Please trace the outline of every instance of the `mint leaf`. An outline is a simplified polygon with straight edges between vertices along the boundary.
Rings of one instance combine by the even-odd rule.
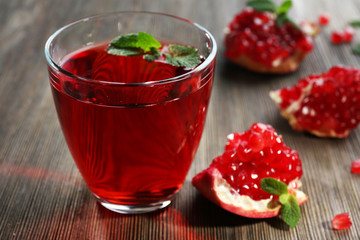
[[[276,21],[277,26],[280,27],[285,23],[290,21],[289,20],[286,14],[280,14],[282,15],[278,15]]]
[[[129,34],[120,36],[111,41],[110,46],[110,47],[123,48],[139,48],[144,51],[147,52],[151,50],[151,48],[160,48],[161,44],[151,35],[147,33],[140,32],[137,34]]]
[[[352,50],[354,54],[360,55],[360,45],[358,45],[354,47],[353,46]]]
[[[262,12],[267,11],[275,13],[277,16],[276,22],[278,27],[281,27],[284,23],[288,23],[292,24],[296,28],[300,29],[300,27],[290,19],[287,15],[287,14],[289,10],[292,6],[292,0],[285,0],[278,8],[272,1],[268,0],[250,0],[247,4],[247,6],[251,7],[256,10]]]
[[[283,194],[287,194],[288,193],[288,189],[286,184],[273,178],[265,178],[261,179],[261,187],[264,191],[274,195],[279,196]]]
[[[119,48],[109,47],[107,51],[109,54],[123,56],[133,56],[142,54],[142,53],[139,49],[133,48]]]
[[[289,193],[288,189],[286,184],[273,178],[264,178],[262,179],[261,180],[261,184],[260,184],[262,189],[267,192],[274,195],[279,196],[279,201],[281,204],[281,214],[283,219],[289,226],[293,228],[294,227],[298,224],[300,217],[300,208],[297,201],[296,197],[292,194]]]
[[[158,49],[159,48],[162,46],[160,42],[159,42],[151,35],[147,33],[141,32],[139,32],[138,35],[138,43],[139,47],[145,51],[145,52],[150,51],[151,51],[152,48]]]
[[[358,45],[354,47],[353,46],[352,50],[354,54],[360,55],[360,45]]]
[[[166,61],[170,64],[174,66],[181,66],[185,67],[192,68],[196,67],[200,62],[200,56],[196,49],[190,47],[177,44],[169,44],[168,49],[169,53],[165,53]]]
[[[353,20],[349,22],[350,25],[354,27],[360,27],[360,20]]]
[[[287,198],[285,203],[282,204],[281,210],[281,214],[284,221],[292,228],[293,228],[298,224],[300,217],[300,208],[298,204],[297,200],[295,196],[291,194],[288,194]]]
[[[181,45],[177,44],[172,44],[168,45],[168,52],[160,52],[159,49],[162,45],[152,35],[142,32],[137,33],[139,34],[129,34],[120,36],[111,41],[108,47],[107,52],[110,54],[122,56],[128,56],[143,55],[143,58],[148,61],[151,62],[157,59],[162,55],[166,55],[165,56],[167,63],[174,66],[178,66],[192,68],[196,67],[200,62],[200,56],[197,50],[191,47]]]
[[[274,12],[275,13],[277,9],[276,5],[272,2],[268,0],[252,0],[247,3],[247,6],[251,7],[256,10],[261,12],[266,11]]]
[[[281,27],[283,24],[288,23],[292,24],[295,28],[301,29],[299,25],[292,21],[287,15],[288,14],[281,14],[277,16],[276,22],[278,27]]]
[[[283,193],[285,194],[281,194],[279,197],[279,200],[281,204],[283,204],[287,203],[289,196],[291,196],[291,194],[287,193]]]
[[[138,48],[137,41],[138,43],[138,35],[136,34],[126,34],[128,35],[123,35],[119,36],[113,40],[111,41],[110,46],[112,46],[120,48]]]
[[[287,0],[283,2],[276,10],[277,15],[284,14],[286,14],[288,12],[292,5],[292,1],[291,0]]]
[[[157,50],[159,49],[153,48],[151,50],[151,54],[148,54],[144,55],[144,59],[150,62],[154,61],[155,60],[160,57],[161,53]]]

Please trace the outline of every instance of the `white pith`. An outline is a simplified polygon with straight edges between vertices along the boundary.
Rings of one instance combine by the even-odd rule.
[[[241,195],[233,189],[230,185],[225,179],[221,177],[221,173],[217,171],[220,177],[215,177],[214,189],[220,201],[226,205],[230,205],[234,207],[243,209],[247,211],[260,212],[268,212],[277,211],[281,208],[280,204],[273,208],[269,208],[271,200],[273,199],[254,200],[250,197],[246,195]],[[303,192],[299,190],[294,188],[294,186],[299,187],[301,186],[301,182],[297,178],[290,182],[288,186],[289,191],[294,193],[299,202],[306,201],[307,197]]]
[[[302,29],[302,30],[305,34],[309,36],[314,37],[320,32],[320,28],[312,22],[309,21],[305,21],[300,24],[300,25]]]
[[[312,88],[315,81],[312,81],[314,82],[310,82],[305,88],[301,89],[302,93],[298,99],[292,103],[291,103],[286,109],[282,110],[288,112],[286,113],[293,116],[293,114],[292,113],[296,111],[300,108],[302,102],[305,97],[306,96],[310,94]],[[277,91],[272,91],[270,92],[270,96],[277,105],[279,105],[282,103],[282,99],[280,96],[280,90],[275,90]],[[321,81],[324,79],[320,78],[316,81]]]

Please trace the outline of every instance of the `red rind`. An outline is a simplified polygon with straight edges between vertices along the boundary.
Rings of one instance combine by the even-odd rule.
[[[202,195],[222,208],[228,211],[238,215],[250,218],[270,218],[279,215],[281,205],[275,200],[268,199],[256,201],[247,196],[242,196],[235,191],[226,181],[218,169],[209,167],[198,174],[192,179],[192,183]],[[289,187],[289,192],[295,192],[299,205],[307,201],[308,197],[302,192],[295,188],[293,189]],[[235,201],[240,199],[238,198],[246,198],[247,204],[243,204],[245,201]],[[252,208],[248,208],[251,204]],[[290,187],[293,184],[289,184]]]
[[[296,71],[299,66],[299,65],[304,59],[308,53],[305,53],[299,49],[297,50],[296,50],[294,54],[286,59],[281,61],[281,63],[277,66],[267,66],[261,63],[253,61],[253,60],[249,58],[245,55],[240,55],[234,58],[229,58],[229,61],[230,60],[238,65],[255,72],[267,74],[283,74],[290,73]]]

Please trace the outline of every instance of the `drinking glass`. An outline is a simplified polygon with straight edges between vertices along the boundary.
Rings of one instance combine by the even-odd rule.
[[[124,213],[139,213],[153,211],[167,206],[182,186],[195,155],[202,134],[212,86],[217,48],[214,38],[208,31],[196,23],[177,17],[159,13],[143,12],[118,12],[99,15],[78,20],[59,29],[49,38],[45,46],[45,52],[48,68],[51,89],[60,124],[69,149],[86,184],[101,205],[113,211]],[[152,73],[141,75],[142,65],[137,63],[136,57],[128,56],[128,61],[135,61],[131,64],[121,64],[116,62],[107,62],[103,56],[106,52],[96,55],[94,51],[118,36],[138,32],[147,32],[163,43],[176,43],[195,47],[202,57],[201,63],[193,69],[188,69],[168,78],[168,70],[163,68],[145,69]],[[140,74],[143,78],[126,79]]]

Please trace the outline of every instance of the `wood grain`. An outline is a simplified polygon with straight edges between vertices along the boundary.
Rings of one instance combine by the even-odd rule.
[[[320,139],[306,134],[294,132],[281,116],[267,95],[270,90],[294,84],[300,78],[312,73],[320,73],[338,64],[360,67],[360,57],[351,54],[350,44],[335,46],[328,41],[331,30],[343,28],[348,20],[360,17],[360,2],[356,0],[310,0],[294,1],[294,6],[290,13],[296,20],[307,19],[315,20],[320,13],[329,12],[333,20],[315,40],[315,50],[295,73],[283,76],[270,76],[254,74],[238,68],[225,60],[223,53],[223,30],[232,17],[246,5],[244,1],[192,0],[125,0],[121,1],[83,0],[74,1],[46,0],[0,0],[0,239],[200,239],[360,239],[360,176],[349,173],[351,161],[360,157],[360,128],[355,129],[347,139]],[[205,129],[196,157],[182,189],[170,207],[158,212],[140,215],[122,215],[111,212],[101,207],[86,188],[66,146],[56,115],[49,86],[43,50],[46,39],[58,28],[78,18],[104,12],[125,10],[152,11],[168,13],[189,19],[202,25],[213,33],[219,45],[215,81]],[[201,196],[191,185],[190,180],[198,172],[207,167],[213,158],[222,153],[227,133],[246,130],[254,121],[272,124],[283,137],[289,146],[299,151],[304,164],[303,189],[311,198],[301,207],[302,217],[296,229],[290,229],[278,218],[264,220],[248,219],[234,215],[219,208]],[[330,223],[333,216],[342,212],[349,212],[354,225],[349,230],[333,231]],[[358,31],[354,43],[360,42]]]

